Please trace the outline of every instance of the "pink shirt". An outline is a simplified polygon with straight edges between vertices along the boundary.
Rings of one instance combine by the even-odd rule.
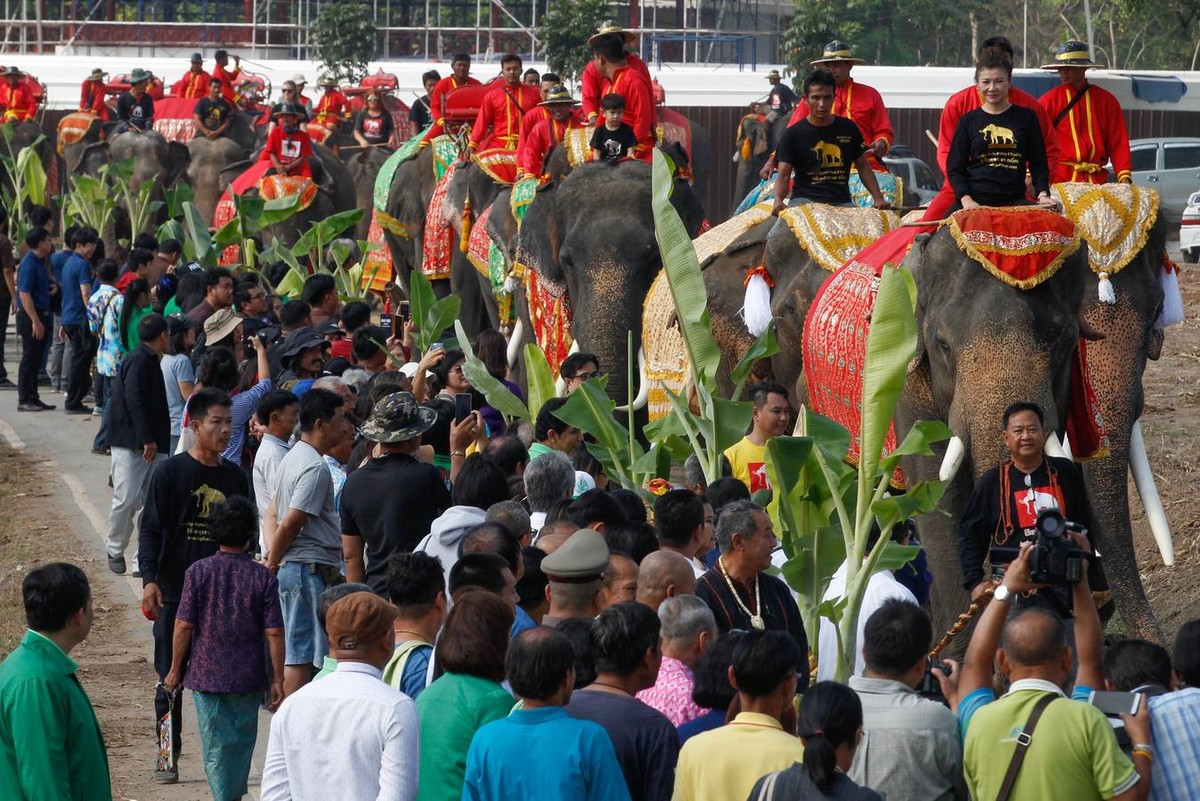
[[[655,686],[637,693],[636,697],[644,703],[665,715],[676,727],[693,720],[710,711],[696,704],[692,698],[694,683],[693,671],[685,663],[664,654]]]

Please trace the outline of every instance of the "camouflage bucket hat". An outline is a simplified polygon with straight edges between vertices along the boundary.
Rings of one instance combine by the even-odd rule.
[[[414,438],[425,432],[435,424],[437,416],[436,410],[418,405],[410,392],[397,392],[388,395],[376,403],[370,417],[361,430],[362,436],[371,441],[382,443],[394,443]]]

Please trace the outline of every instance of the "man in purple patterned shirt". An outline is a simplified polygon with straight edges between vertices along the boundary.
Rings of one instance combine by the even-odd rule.
[[[706,603],[694,595],[680,595],[666,598],[657,609],[662,627],[662,660],[655,685],[637,693],[637,698],[665,715],[676,727],[689,722],[708,712],[693,701],[694,669],[700,658],[717,636],[715,618]]]
[[[174,628],[171,669],[162,682],[169,693],[178,691],[181,683],[191,690],[196,708],[207,780],[214,799],[240,798],[245,794],[257,732],[257,719],[264,692],[269,690],[269,709],[276,709],[283,697],[284,640],[278,583],[273,573],[253,560],[246,550],[257,537],[258,519],[255,504],[246,497],[233,496],[215,505],[209,516],[209,528],[218,545],[219,553],[195,562],[186,571]],[[268,675],[263,642],[269,650],[272,670]]]

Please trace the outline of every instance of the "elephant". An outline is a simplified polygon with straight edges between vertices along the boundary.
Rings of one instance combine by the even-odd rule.
[[[522,262],[548,282],[565,285],[573,313],[571,332],[580,349],[597,354],[605,371],[615,377],[608,385],[609,394],[619,405],[630,402],[624,377],[628,371],[627,338],[632,331],[635,348],[640,348],[642,307],[648,290],[662,265],[655,235],[651,205],[651,168],[642,162],[628,161],[614,164],[590,163],[578,167],[560,181],[553,181],[542,187],[529,207],[517,238]],[[690,235],[696,235],[704,216],[698,197],[686,180],[677,176],[671,200]],[[523,331],[532,332],[525,298],[517,300]]]
[[[343,159],[350,174],[355,189],[356,206],[364,211],[364,217],[356,227],[356,237],[363,240],[367,239],[374,199],[374,189],[376,178],[384,163],[391,154],[389,149],[373,147],[359,150],[342,150],[339,154]]]
[[[42,128],[34,122],[8,123],[12,138],[6,148],[6,156],[11,155],[14,162],[20,152],[32,146],[43,134]],[[56,156],[53,143],[46,137],[36,147],[39,159],[47,176],[47,184],[48,196],[59,193],[60,186],[52,185]],[[9,184],[6,166],[0,165],[0,179],[5,185]]]
[[[218,201],[228,186],[228,180],[222,180],[222,174],[235,164],[245,163],[248,151],[232,138],[222,137],[211,140],[204,137],[197,137],[186,143],[190,159],[186,174],[194,190],[194,204],[204,220],[211,220]]]
[[[272,226],[268,230],[272,238],[289,247],[314,223],[340,212],[355,209],[355,189],[348,169],[336,155],[322,145],[314,144],[311,163],[314,182],[318,188],[315,199],[309,207]],[[244,171],[245,164],[235,164],[221,173],[221,182],[228,184]],[[250,188],[245,194],[252,195],[258,192],[258,188]]]
[[[423,261],[423,243],[426,213],[437,182],[434,172],[432,147],[424,147],[416,155],[398,166],[389,189],[385,211],[405,230],[406,236],[400,236],[385,227],[384,238],[389,248],[395,270],[395,283],[408,295],[409,277],[412,271],[419,269]]]
[[[736,210],[746,196],[757,187],[760,181],[759,175],[768,157],[774,150],[788,123],[788,115],[781,115],[772,122],[767,117],[748,113],[740,122],[736,142],[738,150],[735,156],[737,167],[734,195],[731,208],[731,213]],[[742,145],[744,139],[751,143],[749,160],[743,158]]]

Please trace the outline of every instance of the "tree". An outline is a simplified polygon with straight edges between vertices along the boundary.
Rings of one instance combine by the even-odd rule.
[[[578,80],[591,57],[586,40],[596,32],[602,22],[612,17],[612,3],[608,0],[549,0],[546,13],[542,20],[538,35],[541,48],[550,69],[566,81],[574,82]]]
[[[369,5],[361,0],[333,0],[322,4],[321,10],[312,26],[311,33],[323,70],[323,77],[328,76],[345,83],[357,83],[366,75],[369,62],[377,56],[375,25]]]

